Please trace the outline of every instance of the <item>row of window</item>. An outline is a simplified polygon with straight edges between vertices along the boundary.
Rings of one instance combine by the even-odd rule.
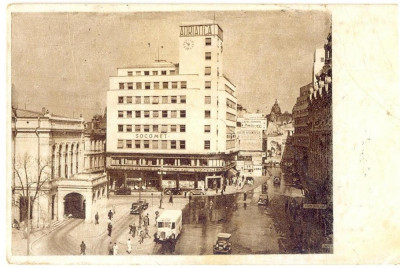
[[[118,149],[122,149],[126,148],[129,149],[133,148],[138,149],[185,149],[186,147],[186,141],[184,140],[178,140],[180,141],[172,140],[122,140],[118,140]]]
[[[178,140],[180,141],[174,140],[122,140],[118,140],[117,148],[119,149],[123,149],[125,148],[129,149],[133,148],[138,149],[186,149],[186,141],[184,140]],[[210,140],[205,140],[204,143],[204,149],[209,151],[210,147]]]
[[[229,107],[236,110],[236,103],[228,99],[226,99],[226,103],[227,107]]]
[[[161,110],[163,111],[153,110],[154,111],[144,110],[146,111],[118,111],[118,118],[133,118],[133,112],[135,113],[135,118],[178,118],[178,114],[179,114],[179,118],[186,118],[186,110]],[[204,117],[207,118],[211,118],[211,111],[209,110],[205,110]],[[227,119],[230,120],[235,121],[235,115],[228,113],[227,114]],[[232,115],[233,119],[228,119],[228,114]]]
[[[147,96],[134,96],[136,97],[128,96],[119,96],[118,99],[118,103],[121,104],[132,104],[134,99],[136,105],[137,104],[160,104],[158,103],[167,104],[186,103],[186,95],[183,95],[179,96],[151,96],[153,97]]]
[[[226,119],[232,121],[236,121],[236,116],[234,114],[227,112],[226,113]]]
[[[186,89],[187,87],[187,83],[186,81],[182,81],[178,82],[179,81],[174,81],[172,82],[134,82],[136,83],[131,82],[123,83],[124,82],[119,83],[119,89],[122,90],[126,89],[131,90],[135,89],[139,90],[144,89],[178,89],[176,88]]]
[[[183,133],[186,132],[186,125],[118,125],[118,132],[148,132],[157,133],[162,132],[160,133],[175,132],[179,132]],[[206,133],[210,133],[211,131],[211,125],[204,125],[204,132]]]
[[[176,71],[174,70],[163,70],[157,71],[159,70],[155,70],[153,71],[127,71],[127,76],[133,76],[135,74],[137,76],[146,75],[144,76],[155,75],[167,75],[167,74],[171,75],[175,75],[176,73]]]
[[[178,110],[180,111],[174,110],[170,110],[157,111],[159,110],[152,111],[144,110],[146,111],[118,111],[118,118],[133,118],[133,112],[135,113],[135,118],[178,118],[178,114],[179,114],[179,118],[186,118],[186,110]],[[149,116],[152,115],[152,117]]]
[[[157,133],[162,132],[160,133],[175,132],[186,132],[186,125],[118,125],[118,132],[150,132]]]

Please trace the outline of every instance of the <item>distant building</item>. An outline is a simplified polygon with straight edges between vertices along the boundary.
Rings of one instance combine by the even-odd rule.
[[[194,188],[222,187],[224,180],[234,172],[236,150],[236,87],[223,73],[223,30],[213,22],[180,25],[179,46],[179,64],[160,61],[144,66],[118,68],[116,76],[110,77],[110,87],[107,94],[107,168],[112,190],[127,186],[133,190],[160,190],[167,187]]]
[[[313,71],[312,76],[313,78],[312,82],[313,88],[316,84],[316,76],[318,73],[323,67],[325,63],[325,52],[323,48],[319,48],[315,50],[314,54]]]
[[[47,226],[54,220],[63,220],[65,215],[82,218],[89,222],[92,218],[92,206],[95,201],[106,194],[106,177],[104,173],[96,174],[85,172],[84,165],[85,150],[84,145],[84,123],[83,118],[70,118],[51,114],[44,107],[42,112],[37,112],[12,108],[12,151],[14,171],[12,180],[13,198],[13,219],[20,221],[25,221],[28,215],[28,188],[31,199],[31,216],[34,228]]]
[[[303,177],[306,176],[308,167],[308,159],[309,137],[308,118],[309,93],[312,88],[312,83],[310,83],[300,88],[300,94],[297,100],[292,112],[294,124],[293,144],[295,152],[294,165],[296,173]]]
[[[286,111],[283,114],[282,112],[277,100],[276,100],[273,106],[269,115],[267,115],[267,118],[268,122],[272,122],[276,124],[277,125],[283,125],[288,124],[292,122],[292,115]]]
[[[105,172],[105,167],[106,157],[105,153],[106,131],[106,115],[95,115],[89,123],[88,121],[85,125],[84,142],[85,146],[84,167],[84,172]]]
[[[238,135],[238,145],[239,151],[236,163],[236,168],[240,173],[242,175],[263,176],[263,161],[265,157],[265,150],[263,140],[263,134],[267,127],[267,120],[264,114],[258,113],[240,113],[240,118],[239,115],[237,121],[241,123],[237,130]]]

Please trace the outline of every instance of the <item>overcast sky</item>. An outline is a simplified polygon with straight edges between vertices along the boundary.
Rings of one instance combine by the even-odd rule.
[[[15,13],[12,17],[12,103],[21,108],[36,110],[46,107],[53,113],[68,116],[83,114],[87,121],[96,113],[103,113],[106,103],[106,93],[109,86],[109,76],[116,76],[116,68],[151,63],[156,59],[157,46],[162,46],[161,59],[178,63],[179,51],[178,43],[180,22],[211,20],[215,17],[216,21],[224,31],[224,72],[237,87],[238,102],[251,111],[261,110],[268,113],[277,98],[282,110],[290,113],[298,95],[300,87],[312,81],[313,54],[315,49],[323,47],[330,27],[330,13],[318,11],[265,11],[187,12],[108,13]]]

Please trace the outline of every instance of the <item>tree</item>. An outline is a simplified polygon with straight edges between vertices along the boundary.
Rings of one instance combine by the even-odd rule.
[[[17,190],[20,194],[20,202],[19,206],[22,211],[21,213],[22,219],[28,219],[28,207],[27,203],[28,199],[28,196],[30,196],[30,201],[31,213],[30,218],[32,218],[32,207],[37,198],[41,195],[43,189],[47,184],[50,178],[49,173],[50,166],[49,164],[50,160],[46,159],[41,160],[33,157],[26,153],[21,157],[17,157],[14,163],[14,170],[15,176],[14,178],[16,181],[13,191],[14,195]]]

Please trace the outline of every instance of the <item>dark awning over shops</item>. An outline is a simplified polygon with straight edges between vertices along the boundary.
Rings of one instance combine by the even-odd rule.
[[[228,176],[226,177],[231,178],[237,175],[238,173],[238,171],[232,168],[228,170]]]

